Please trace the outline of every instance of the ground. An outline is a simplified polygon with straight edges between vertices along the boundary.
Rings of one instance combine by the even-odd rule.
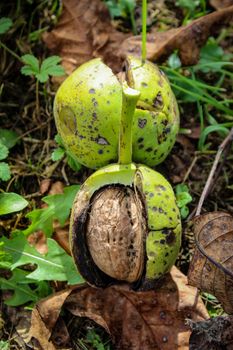
[[[47,195],[62,193],[64,186],[80,185],[93,171],[74,162],[65,151],[58,138],[53,113],[53,103],[56,91],[63,77],[54,71],[47,80],[21,70],[26,64],[23,55],[32,54],[41,62],[51,55],[61,55],[66,71],[72,70],[72,64],[66,65],[67,54],[72,62],[72,56],[64,45],[64,40],[51,46],[46,33],[58,29],[62,13],[72,5],[72,1],[64,1],[63,7],[59,1],[36,1],[22,0],[16,2],[12,1],[0,4],[2,17],[10,18],[12,22],[8,29],[1,32],[0,43],[1,60],[0,65],[0,128],[13,131],[17,134],[12,147],[8,144],[7,150],[0,159],[10,167],[10,176],[6,168],[1,174],[1,192],[14,192],[25,198],[29,203],[27,207],[17,213],[2,215],[0,221],[0,236],[8,238],[13,237],[21,230],[31,234],[30,243],[38,243],[38,249],[44,252],[45,241],[43,227],[37,225],[34,231],[31,225],[32,217],[26,215],[36,209],[44,208],[45,204],[42,199]],[[162,53],[156,61],[168,76],[177,99],[180,112],[180,131],[173,149],[165,161],[155,169],[160,172],[169,180],[176,192],[179,184],[186,185],[181,191],[189,199],[181,204],[183,224],[182,249],[176,264],[186,275],[194,247],[193,235],[190,230],[190,220],[195,214],[202,193],[219,147],[233,126],[232,102],[233,98],[232,82],[233,30],[229,18],[223,23],[218,21],[209,29],[201,27],[207,33],[201,49],[199,60],[191,66],[184,64],[178,48],[167,54],[167,47],[161,47]],[[112,60],[113,70],[123,59],[116,55],[109,56],[109,51],[101,46],[111,28],[112,41],[117,48],[124,39],[132,37],[132,31],[141,32],[141,4],[137,1],[119,1],[118,5],[113,1],[106,1],[112,15],[112,21],[106,19],[107,34],[102,24],[101,32],[87,37],[88,42],[84,49],[90,50],[81,59],[91,58],[94,39],[99,40],[97,52],[101,53],[107,61]],[[148,1],[148,30],[152,35],[188,24],[214,11],[220,6],[218,1],[153,1]],[[18,322],[17,313],[25,313],[30,320],[30,311],[34,302],[54,291],[60,290],[65,286],[65,282],[50,281],[36,297],[31,299],[26,304],[30,310],[26,312],[22,302],[17,306],[9,306],[4,303],[16,287],[7,289],[2,281],[11,277],[10,265],[1,264],[1,314],[0,332],[2,349],[28,349],[23,341],[13,339],[19,337],[15,330]],[[210,185],[202,209],[202,213],[217,211],[233,213],[233,156],[231,143],[228,144],[214,174],[214,180]],[[68,330],[73,336],[72,349],[109,349],[108,336],[91,321],[76,317],[72,325],[68,321]],[[62,236],[61,222],[53,225],[53,238],[66,250],[68,225],[66,218]],[[207,302],[210,315],[215,316],[224,312],[215,298],[205,292],[202,299]],[[26,272],[33,271],[33,266],[27,263],[24,267]],[[98,18],[91,17],[90,23],[96,23],[98,29]],[[62,209],[51,218],[59,219]],[[71,314],[66,310],[65,320],[69,320]],[[80,52],[75,52],[74,62],[80,56]],[[1,130],[0,139],[2,145],[3,139]],[[174,41],[171,34],[172,46]],[[82,24],[87,26],[88,21]],[[102,335],[100,339],[96,334]],[[98,5],[102,9],[103,4]]]

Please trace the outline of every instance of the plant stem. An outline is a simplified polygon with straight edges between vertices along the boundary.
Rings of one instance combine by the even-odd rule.
[[[133,32],[134,35],[137,35],[137,31],[136,24],[134,16],[134,11],[130,11],[130,19]]]
[[[15,52],[10,49],[4,44],[0,41],[0,47],[2,47],[4,49],[14,57],[21,62],[22,62],[22,61],[21,57],[16,54]]]
[[[39,96],[39,82],[37,78],[36,80],[36,114],[37,118],[39,118],[40,112]]]
[[[146,43],[147,25],[147,0],[143,0],[142,3],[142,63],[145,63],[146,57]]]
[[[118,164],[130,164],[132,161],[132,126],[133,118],[137,102],[140,96],[140,92],[131,88],[125,83],[123,83],[122,103],[121,118],[120,132],[119,139],[119,157]]]

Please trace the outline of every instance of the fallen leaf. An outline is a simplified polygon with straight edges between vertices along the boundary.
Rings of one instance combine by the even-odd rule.
[[[179,50],[179,55],[183,65],[192,65],[197,63],[199,58],[199,53],[201,46],[203,46],[209,36],[216,28],[225,23],[230,22],[233,17],[233,6],[220,10],[199,18],[187,25],[179,28],[169,30],[165,32],[160,32],[153,34],[148,34],[147,39],[147,58],[152,61],[157,61],[168,57],[175,49]],[[129,37],[124,41],[121,47],[121,54],[124,58],[128,54],[132,54],[137,56],[141,56],[141,36]]]
[[[44,233],[40,230],[33,233],[28,236],[27,239],[30,245],[34,246],[39,253],[42,254],[46,254],[48,251],[47,243],[47,239]]]
[[[220,10],[218,9],[222,9],[230,6],[233,5],[233,0],[210,0],[210,3],[212,7],[215,7],[213,8]]]
[[[56,350],[56,348],[50,339],[53,329],[57,321],[63,304],[67,297],[72,291],[74,288],[71,287],[66,289],[52,295],[45,299],[41,300],[33,310],[31,320],[31,326],[29,331],[28,340],[31,341],[38,341],[42,349],[51,350]]]
[[[117,54],[120,43],[129,35],[118,31],[112,26],[109,13],[103,1],[97,0],[88,1],[84,0],[63,0],[63,10],[56,27],[50,32],[45,34],[43,38],[47,46],[55,54],[62,56],[62,64],[68,74],[69,74],[76,68],[83,63],[95,57],[102,57],[106,63],[110,65],[113,70],[118,71],[121,66],[122,60]]]
[[[192,333],[190,337],[190,350],[207,350],[211,349],[222,350],[220,349],[233,350],[233,316],[220,316],[204,321],[196,322],[194,323],[189,321],[190,326],[192,330]]]
[[[64,192],[64,184],[60,181],[56,181],[56,182],[52,184],[50,189],[49,190],[48,195],[63,194]]]
[[[48,192],[49,188],[50,188],[52,181],[51,179],[43,179],[40,183],[40,193],[43,195]]]
[[[70,255],[71,255],[70,247],[69,242],[69,223],[66,224],[65,227],[61,227],[60,223],[58,221],[54,221],[53,226],[54,232],[52,238],[57,241],[58,244]]]
[[[196,217],[193,221],[193,230],[196,243],[196,249],[190,265],[188,276],[189,284],[194,286],[204,291],[214,295],[220,302],[224,310],[229,314],[233,313],[233,231],[233,216],[227,213],[221,212],[212,212]]]
[[[173,267],[171,274],[167,274],[162,285],[159,289],[145,292],[136,292],[129,289],[128,285],[112,286],[105,289],[98,289],[86,286],[65,290],[39,302],[32,314],[32,325],[30,331],[30,337],[36,338],[43,348],[51,350],[56,349],[50,340],[53,333],[54,326],[59,316],[62,306],[69,310],[73,315],[90,318],[103,327],[110,333],[116,349],[126,350],[137,350],[141,349],[145,350],[160,349],[165,350],[170,349],[175,350],[177,349],[188,350],[189,337],[191,332],[185,321],[186,317],[197,322],[208,318],[208,314],[202,302],[198,296],[197,288],[187,286],[187,279],[180,271]]]

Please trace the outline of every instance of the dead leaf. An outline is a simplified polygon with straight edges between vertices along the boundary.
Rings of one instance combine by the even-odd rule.
[[[40,193],[43,195],[48,192],[49,188],[50,188],[52,181],[51,179],[43,179],[40,183]]]
[[[210,0],[210,3],[212,7],[219,10],[220,9],[222,9],[233,5],[233,0]]]
[[[29,235],[27,239],[30,245],[34,246],[39,253],[41,254],[45,254],[48,252],[47,241],[46,235],[41,231],[37,231]]]
[[[173,350],[180,349],[184,350],[188,349],[190,330],[185,321],[186,317],[195,321],[207,319],[208,315],[203,303],[200,299],[196,288],[188,286],[186,277],[178,270],[174,267],[171,272],[166,277],[163,284],[160,289],[144,292],[136,292],[129,289],[128,285],[112,286],[105,289],[98,289],[90,287],[81,286],[63,291],[39,302],[37,306],[33,311],[32,324],[30,331],[30,337],[36,338],[44,349],[55,349],[53,344],[50,341],[54,326],[57,321],[62,305],[74,315],[90,318],[103,327],[111,334],[115,349],[128,350],[135,350],[139,349],[148,350],[156,349]]]
[[[201,290],[213,294],[220,301],[225,311],[230,314],[233,313],[233,252],[233,218],[230,214],[222,212],[214,212],[199,216],[194,219],[193,231],[196,242],[196,249],[189,269],[188,278],[189,284],[195,286]]]
[[[166,31],[153,34],[148,34],[147,41],[147,57],[149,60],[156,61],[167,58],[175,49],[179,49],[179,55],[183,65],[192,65],[197,63],[199,58],[199,53],[201,46],[203,46],[209,36],[216,28],[225,23],[230,22],[233,17],[233,6],[214,12],[195,20],[188,25]],[[132,54],[137,56],[141,56],[141,36],[129,37],[124,41],[121,47],[121,53],[123,57],[128,54]]]
[[[69,242],[69,225],[68,221],[67,223],[63,228],[58,221],[54,221],[53,226],[54,231],[53,235],[53,239],[56,240],[59,245],[70,255],[71,255],[70,247]]]
[[[192,333],[190,337],[190,350],[207,350],[211,349],[222,350],[220,349],[233,350],[233,316],[220,316],[218,317],[212,318],[208,320],[194,323],[191,321],[190,325],[192,330]]]
[[[71,287],[66,289],[52,295],[40,301],[37,305],[32,311],[31,324],[28,337],[29,340],[37,340],[43,349],[50,350],[56,350],[56,348],[50,339],[53,329],[57,321],[63,304],[67,297],[72,291],[74,287]]]
[[[103,1],[99,0],[85,1],[87,0],[64,0],[62,14],[55,29],[45,35],[44,36],[44,40],[49,49],[54,53],[60,55],[62,58],[62,64],[69,75],[75,68],[76,68],[83,63],[95,57],[103,57],[105,62],[117,72],[121,66],[122,60],[117,54],[119,46],[128,35],[118,31],[112,26],[109,13]]]
[[[48,193],[48,195],[63,194],[64,192],[64,186],[63,182],[59,181],[56,181],[56,182],[52,184]]]

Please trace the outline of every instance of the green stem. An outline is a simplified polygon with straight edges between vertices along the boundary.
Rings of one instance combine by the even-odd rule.
[[[135,35],[137,35],[137,31],[136,24],[134,16],[134,11],[130,11],[130,16],[131,24],[134,36]]]
[[[146,43],[147,25],[147,0],[143,0],[142,3],[142,63],[145,63],[146,57]]]
[[[14,57],[21,62],[22,62],[22,61],[21,57],[16,54],[15,52],[10,49],[4,44],[0,41],[0,47],[2,47],[4,49]]]
[[[140,96],[140,92],[131,88],[125,83],[123,83],[122,105],[121,116],[121,120],[119,140],[119,158],[118,163],[123,165],[124,164],[130,164],[132,161],[132,128],[133,118],[137,102]]]
[[[39,82],[37,78],[36,83],[36,116],[38,119],[40,114],[40,110],[39,95]]]

